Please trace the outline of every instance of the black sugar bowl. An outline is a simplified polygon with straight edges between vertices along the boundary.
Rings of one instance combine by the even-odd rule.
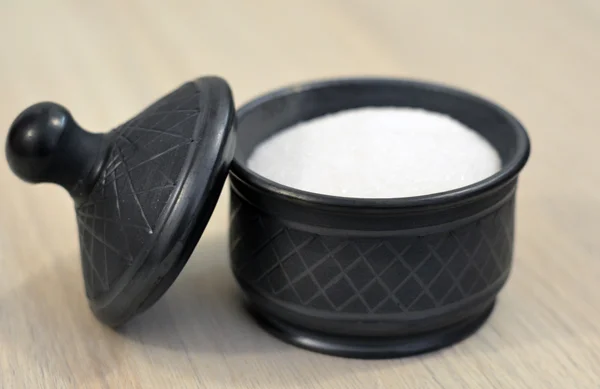
[[[529,156],[529,139],[523,127],[513,116],[492,102],[462,91],[438,85],[398,79],[342,79],[291,86],[257,98],[236,111],[228,84],[219,77],[203,77],[180,86],[129,120],[106,134],[91,134],[81,129],[64,107],[51,103],[39,103],[25,110],[12,124],[5,147],[10,169],[27,182],[55,182],[70,192],[75,204],[86,293],[92,311],[101,322],[116,328],[151,306],[167,290],[185,265],[211,216],[228,174],[231,182],[230,264],[253,316],[269,332],[289,343],[319,352],[347,357],[382,358],[412,355],[451,345],[476,331],[491,313],[497,296],[509,277],[513,255],[515,200],[518,176]],[[297,123],[355,107],[417,107],[448,115],[481,134],[499,153],[502,165],[498,173],[469,186],[430,195],[390,199],[355,199],[310,193],[276,183],[248,169],[247,160],[256,146],[280,131]]]

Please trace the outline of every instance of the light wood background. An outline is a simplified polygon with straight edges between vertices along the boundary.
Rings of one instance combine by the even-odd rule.
[[[4,161],[0,162],[0,379],[1,388],[362,388],[547,388],[570,389],[600,388],[600,152],[600,2],[596,0],[305,0],[164,1],[2,0],[0,7],[0,135],[3,139],[13,118],[27,105],[45,99],[65,104],[84,128],[103,132],[136,114],[138,110],[185,80],[207,74],[220,74],[232,84],[238,105],[274,87],[315,78],[360,75],[412,77],[451,84],[479,93],[504,105],[524,122],[532,137],[532,156],[522,176],[519,192],[515,268],[490,321],[471,339],[444,351],[412,359],[372,362],[338,359],[300,350],[282,343],[263,332],[240,310],[238,290],[229,271],[226,244],[228,194],[224,195],[192,259],[172,288],[154,307],[119,334],[98,324],[86,306],[81,277],[75,219],[71,201],[63,190],[48,185],[30,186],[14,178]]]

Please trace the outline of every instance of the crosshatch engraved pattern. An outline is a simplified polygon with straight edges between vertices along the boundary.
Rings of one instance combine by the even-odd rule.
[[[76,208],[83,271],[89,299],[101,297],[138,258],[143,247],[154,238],[157,223],[175,190],[175,184],[194,140],[195,123],[198,119],[200,92],[195,85],[190,83],[183,86],[149,107],[138,116],[114,130],[107,163],[86,202]]]
[[[244,203],[232,191],[230,246],[233,270],[237,277],[254,291],[277,301],[319,311],[336,312],[342,314],[390,314],[433,313],[445,306],[497,291],[508,275],[512,258],[514,199],[510,200],[488,215],[453,230],[421,236],[401,236],[382,238],[351,238],[326,236],[300,231],[290,227]]]

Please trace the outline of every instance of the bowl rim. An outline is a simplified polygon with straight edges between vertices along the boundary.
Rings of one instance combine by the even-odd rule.
[[[504,163],[498,172],[473,184],[451,190],[416,196],[389,198],[359,198],[330,195],[306,191],[285,185],[269,179],[251,170],[239,158],[237,146],[229,173],[235,178],[244,182],[255,190],[294,202],[330,208],[380,209],[406,208],[441,205],[462,201],[491,191],[516,178],[529,159],[531,146],[527,132],[519,120],[497,103],[471,92],[441,83],[404,78],[370,77],[347,77],[308,81],[285,86],[255,97],[237,109],[237,120],[268,101],[295,94],[304,93],[308,91],[345,85],[394,86],[416,87],[453,96],[486,106],[502,116],[516,135],[516,149],[511,159]]]

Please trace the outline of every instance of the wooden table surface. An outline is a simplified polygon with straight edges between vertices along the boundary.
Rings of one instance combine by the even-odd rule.
[[[0,388],[361,388],[600,388],[600,152],[600,2],[596,0],[315,0],[153,1],[5,0],[0,7],[2,22],[0,33],[0,118],[2,139],[13,118],[27,105],[44,99],[67,105],[82,127],[105,132],[184,80],[207,74],[220,74],[232,84],[237,105],[276,86],[317,78],[360,75],[411,77],[455,85],[489,97],[511,110],[529,128],[533,154],[522,176],[518,197],[517,238],[514,271],[489,322],[474,336],[452,348],[422,357],[387,361],[356,361],[323,356],[286,345],[263,332],[240,310],[238,289],[229,270],[226,248],[228,195],[223,196],[188,266],[165,296],[154,307],[118,333],[100,325],[88,310],[82,283],[75,218],[71,200],[62,189],[49,185],[28,186],[14,177],[4,161],[0,167]]]

